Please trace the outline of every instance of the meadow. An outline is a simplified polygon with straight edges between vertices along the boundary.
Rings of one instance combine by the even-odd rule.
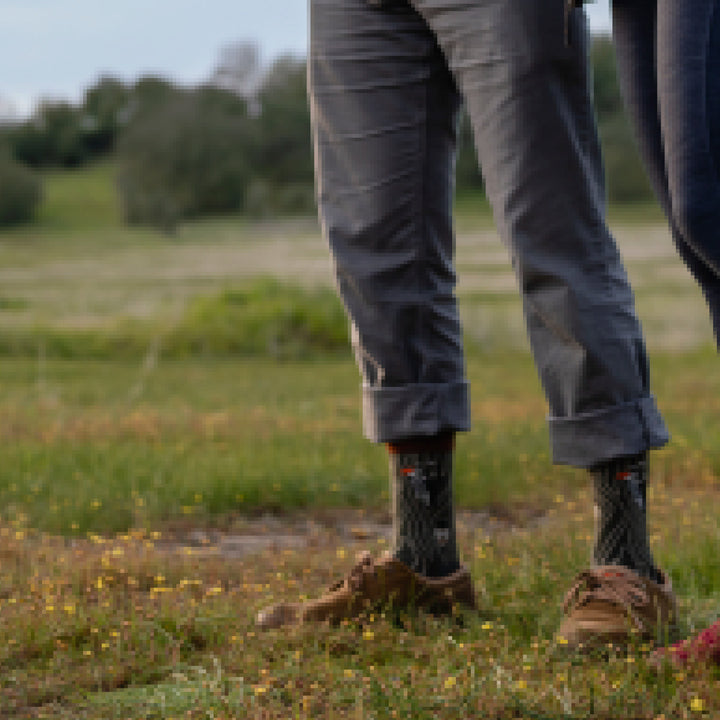
[[[226,218],[187,223],[172,237],[122,225],[112,191],[112,167],[49,175],[42,214],[35,226],[0,236],[0,718],[700,718],[720,715],[720,674],[704,668],[655,671],[647,665],[647,647],[608,648],[593,657],[569,655],[555,637],[565,590],[589,557],[593,504],[585,473],[550,464],[544,421],[546,406],[530,359],[512,272],[484,203],[465,198],[458,204],[458,292],[467,335],[467,360],[473,398],[473,431],[458,439],[456,491],[462,556],[474,573],[480,611],[442,619],[420,613],[367,615],[358,622],[259,634],[253,626],[256,612],[270,602],[312,595],[346,572],[360,548],[381,552],[388,540],[387,457],[361,437],[358,381],[342,312],[332,290],[331,265],[314,219],[257,220]],[[651,458],[650,523],[655,553],[673,579],[681,607],[680,637],[706,624],[720,612],[719,447],[720,372],[702,299],[677,259],[656,207],[611,209],[612,224],[628,265],[651,352],[654,389],[673,433],[672,443]]]

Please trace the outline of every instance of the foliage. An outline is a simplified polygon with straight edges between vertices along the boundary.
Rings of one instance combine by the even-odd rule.
[[[23,123],[11,133],[10,138],[16,158],[21,162],[33,167],[47,167],[51,166],[74,167],[82,164],[86,159],[80,109],[65,101],[48,101],[41,103],[33,118]]]
[[[610,202],[619,203],[642,203],[654,198],[647,175],[638,154],[631,128],[623,114],[618,114],[605,119],[600,126],[600,132],[604,153],[607,183],[607,194]]]
[[[198,298],[191,303],[181,321],[163,342],[164,354],[172,356],[221,356],[225,355],[258,356],[273,358],[291,358],[347,354],[349,345],[347,319],[336,294],[326,287],[312,291],[270,279],[261,278],[250,283],[245,287],[225,290],[216,297]]]
[[[9,718],[86,719],[332,718],[433,719],[595,718],[607,720],[717,717],[720,713],[717,670],[652,671],[644,645],[588,656],[567,656],[555,639],[561,602],[575,572],[588,560],[593,504],[585,473],[552,466],[548,458],[544,401],[529,353],[468,350],[467,369],[473,392],[473,431],[458,438],[456,486],[460,548],[476,582],[479,612],[445,619],[414,612],[368,614],[359,622],[257,634],[254,613],[271,602],[312,596],[348,570],[357,549],[385,550],[388,506],[386,453],[361,437],[357,369],[345,349],[329,358],[311,353],[298,362],[285,356],[167,358],[162,351],[175,328],[223,333],[227,323],[263,316],[268,327],[287,318],[283,301],[307,308],[308,321],[323,316],[330,296],[294,286],[286,293],[273,282],[241,282],[273,257],[277,276],[316,280],[292,252],[326,258],[314,221],[250,223],[237,218],[188,223],[173,243],[148,230],[90,226],[70,213],[29,242],[23,230],[3,233],[4,267],[9,269],[0,303],[4,338],[22,326],[15,316],[29,311],[27,354],[0,361],[0,547],[0,714]],[[682,635],[716,619],[720,569],[717,520],[720,461],[717,438],[720,385],[715,349],[652,354],[654,389],[675,436],[672,445],[652,455],[649,503],[653,547],[680,597]],[[693,282],[681,272],[674,285],[658,279],[675,261],[670,243],[658,239],[658,228],[634,228],[628,258],[641,295],[667,320],[684,327],[698,314],[679,293]],[[471,285],[460,293],[462,308],[471,310],[477,279],[501,280],[508,264],[485,218],[460,233],[458,263]],[[101,361],[56,358],[46,331],[71,336],[66,310],[73,304],[83,310],[84,333],[136,338],[135,355]],[[93,174],[63,172],[47,176],[58,202],[108,178],[108,167],[93,166]],[[148,325],[120,333],[128,295],[145,309]],[[150,291],[188,312],[169,320]],[[213,254],[225,260],[221,275],[213,275],[207,260]],[[490,314],[499,310],[486,291],[481,304]]]
[[[623,104],[618,81],[614,46],[611,38],[606,35],[594,36],[591,47],[591,60],[593,72],[593,98],[596,111],[601,122],[607,118],[623,113]]]
[[[325,287],[312,290],[266,278],[260,278],[245,284],[227,288],[221,292],[193,298],[180,319],[169,328],[159,329],[154,321],[118,319],[114,325],[96,329],[51,327],[7,328],[0,338],[0,357],[37,357],[39,347],[46,357],[69,359],[93,359],[97,360],[140,359],[157,344],[157,353],[164,359],[195,357],[211,358],[234,357],[262,357],[270,359],[288,359],[347,356],[349,352],[348,326],[345,314],[335,292]]]
[[[93,157],[103,156],[114,150],[117,138],[129,115],[132,92],[125,83],[113,77],[107,76],[101,78],[92,86],[86,90],[82,109],[83,113],[84,141],[88,154]]]
[[[32,220],[35,216],[39,206],[42,194],[41,182],[35,173],[14,161],[6,149],[0,145],[0,227],[23,224]]]
[[[260,130],[255,165],[259,176],[275,184],[295,183],[302,182],[313,185],[313,158],[310,142],[311,135],[306,83],[306,64],[304,59],[291,56],[281,56],[271,66],[265,76],[257,96],[260,108],[258,120]]]
[[[592,46],[592,57],[595,108],[597,114],[604,158],[608,200],[612,202],[621,203],[644,202],[654,198],[645,171],[639,156],[632,129],[624,110],[617,75],[614,48],[610,36],[599,36],[594,38]]]
[[[32,117],[10,126],[3,133],[15,158],[21,163],[37,168],[72,168],[87,164],[98,158],[107,156],[114,150],[117,139],[136,99],[145,96],[148,79],[142,78],[132,88],[113,76],[103,76],[85,91],[82,104],[75,105],[65,100],[45,100],[40,102]],[[158,84],[167,87],[171,86],[167,80],[157,80]]]
[[[249,173],[246,153],[252,142],[245,101],[209,87],[193,91],[174,91],[170,99],[140,107],[129,121],[118,147],[119,175],[118,184],[126,221],[131,224],[147,223],[172,232],[180,220],[202,214],[241,210]]]
[[[187,90],[146,84],[135,87],[133,112],[119,142],[120,188],[126,218],[129,223],[149,223],[171,231],[179,220],[197,215],[247,210],[256,216],[279,212],[305,213],[314,211],[313,169],[304,61],[288,56],[277,59],[251,94],[246,85],[246,70],[227,66],[232,60],[248,62],[244,53],[224,55],[225,65],[216,71],[213,84]]]
[[[483,183],[477,159],[471,122],[466,110],[463,110],[458,121],[458,135],[456,165],[456,185],[459,195],[469,191],[482,189]]]

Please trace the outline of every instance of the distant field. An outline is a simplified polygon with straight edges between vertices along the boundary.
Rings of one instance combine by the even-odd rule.
[[[253,222],[237,217],[189,223],[181,227],[176,237],[166,237],[152,230],[123,227],[113,189],[113,168],[101,165],[86,172],[49,174],[46,180],[46,200],[37,226],[0,234],[0,326],[10,332],[13,328],[36,329],[40,341],[43,329],[112,329],[130,319],[150,323],[156,328],[171,328],[193,298],[212,295],[261,274],[310,286],[332,286],[331,263],[314,218]],[[657,207],[612,208],[611,219],[636,292],[638,310],[645,327],[650,347],[664,350],[691,349],[711,343],[710,325],[700,294],[676,255]],[[515,283],[506,253],[495,232],[486,202],[464,198],[459,202],[457,256],[459,275],[458,291],[467,334],[487,350],[526,348],[524,329]]]

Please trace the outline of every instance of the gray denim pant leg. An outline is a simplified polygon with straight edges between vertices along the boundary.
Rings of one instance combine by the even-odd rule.
[[[667,442],[667,431],[650,394],[645,349],[625,271],[604,221],[602,169],[586,74],[587,33],[582,13],[575,12],[571,48],[564,45],[564,0],[468,0],[462,4],[438,0],[411,0],[411,5],[375,9],[364,0],[311,0],[310,82],[321,216],[334,258],[340,291],[352,320],[355,349],[364,380],[366,434],[373,440],[385,441],[447,429],[466,430],[469,416],[458,313],[454,298],[453,243],[450,216],[455,129],[460,92],[472,118],[479,157],[500,233],[509,248],[521,289],[531,345],[550,408],[551,439],[554,461],[586,467],[613,457],[635,454]]]
[[[309,73],[320,213],[333,258],[338,288],[352,322],[353,344],[363,379],[364,431],[374,441],[388,441],[445,431],[469,429],[469,391],[465,376],[461,331],[455,295],[454,246],[451,219],[456,121],[460,100],[436,42],[418,14],[406,7],[379,11],[364,0],[311,0]]]

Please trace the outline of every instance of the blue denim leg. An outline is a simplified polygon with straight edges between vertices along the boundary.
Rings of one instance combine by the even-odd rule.
[[[717,342],[720,343],[720,0],[613,0],[613,33],[617,52],[619,80],[629,114],[634,124],[641,153],[655,192],[667,216],[679,254],[699,284],[708,304]]]

